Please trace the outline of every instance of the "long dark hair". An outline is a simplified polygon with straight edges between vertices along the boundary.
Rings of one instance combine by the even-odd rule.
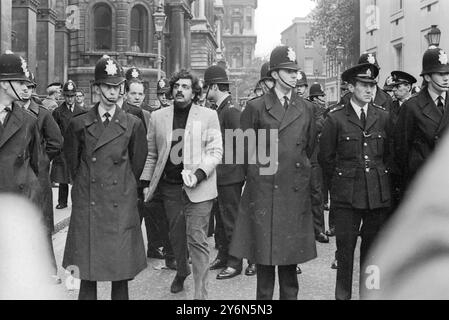
[[[190,79],[192,83],[192,88],[194,95],[193,101],[194,103],[198,103],[201,95],[202,93],[202,87],[201,87],[199,78],[187,70],[183,69],[182,70],[173,74],[170,80],[170,83],[171,93],[173,93],[174,85],[181,79]]]

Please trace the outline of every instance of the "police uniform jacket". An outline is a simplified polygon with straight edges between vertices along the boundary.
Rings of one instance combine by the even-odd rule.
[[[443,115],[432,99],[427,89],[424,89],[418,94],[407,101],[403,104],[395,130],[395,162],[399,167],[404,169],[402,174],[406,184],[408,184],[433,152],[439,141],[449,124],[449,94],[446,98],[446,111]]]
[[[391,201],[389,175],[386,164],[389,153],[389,138],[390,134],[388,114],[383,108],[370,103],[368,108],[366,129],[364,130],[361,121],[349,101],[346,105],[341,105],[329,113],[321,136],[319,160],[325,174],[331,182],[331,201],[333,206],[343,208],[366,209],[376,209],[389,207]]]
[[[72,199],[73,207],[63,261],[63,267],[76,266],[80,269],[80,279],[92,281],[118,281],[132,279],[146,267],[146,258],[137,204],[137,183],[142,172],[147,154],[146,132],[140,119],[117,108],[109,126],[105,127],[98,113],[98,104],[87,113],[73,118],[65,136],[64,150],[73,179]]]
[[[80,108],[75,104],[73,113],[69,110],[65,102],[53,111],[53,116],[60,129],[62,135],[64,136],[68,128],[70,122],[73,117],[86,112]],[[61,154],[54,159],[52,164],[51,173],[50,177],[52,182],[64,184],[68,184],[72,182],[71,179],[67,164],[67,160],[62,152]]]
[[[54,231],[54,220],[53,203],[52,190],[49,173],[50,169],[50,162],[62,152],[63,142],[63,138],[59,128],[52,115],[46,108],[38,104],[34,101],[30,99],[30,105],[28,110],[36,116],[38,121],[38,128],[40,135],[41,154],[39,160],[39,180],[42,193],[42,197],[40,204],[43,211],[45,224],[50,232]]]
[[[8,116],[5,124],[0,129],[0,193],[13,193],[22,195],[29,199],[38,205],[41,199],[39,183],[38,179],[39,171],[40,141],[37,118],[34,115],[27,111],[17,104],[13,102],[12,110]]]
[[[144,108],[140,108],[130,104],[127,102],[125,102],[122,107],[123,110],[127,113],[134,115],[140,119],[144,125],[145,131],[148,132],[148,128],[151,116],[151,113],[145,109]]]
[[[316,138],[316,128],[313,108],[311,103],[292,93],[289,108],[285,111],[273,88],[269,93],[249,101],[241,117],[241,128],[245,131],[251,129],[257,132],[265,132],[268,138],[272,129],[279,134],[277,140],[270,139],[258,141],[260,154],[276,154],[275,149],[278,149],[277,156],[271,164],[275,170],[264,172],[259,170],[267,169],[270,165],[259,160],[246,163],[246,183],[241,202],[239,214],[230,249],[230,255],[240,258],[246,258],[256,264],[269,265],[292,265],[309,261],[317,257],[311,205],[310,187],[311,169],[310,158],[314,150]],[[249,145],[247,153],[253,154]]]
[[[223,141],[224,151],[222,164],[217,166],[217,182],[219,186],[225,186],[240,183],[245,180],[245,176],[243,167],[243,163],[237,164],[238,157],[237,152],[238,149],[236,143],[237,138],[232,141],[226,141],[225,129],[235,130],[240,128],[240,121],[241,111],[232,105],[232,96],[228,96],[220,105],[217,109]],[[233,143],[233,155],[232,162],[230,165],[226,160],[226,146],[231,143]]]

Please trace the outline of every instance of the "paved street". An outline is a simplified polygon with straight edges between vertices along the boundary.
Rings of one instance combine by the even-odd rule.
[[[301,266],[303,274],[299,276],[300,284],[299,300],[333,300],[334,296],[336,272],[329,268],[334,256],[335,246],[335,238],[331,238],[331,244],[317,244],[318,252],[318,258],[313,261]],[[130,282],[130,299],[135,300],[191,300],[193,296],[193,281],[191,276],[185,281],[185,291],[176,295],[171,294],[169,290],[172,281],[175,275],[175,271],[163,269],[164,264],[163,260],[148,259],[148,268],[141,273],[134,281]],[[219,281],[214,278],[219,271],[212,271],[209,275],[209,299],[216,300],[251,300],[255,298],[256,284],[256,278],[242,275],[230,280]],[[53,236],[57,261],[60,267],[61,264],[68,228],[66,227]],[[64,298],[69,299],[77,299],[78,291],[69,292],[65,287],[65,283],[67,276],[61,268],[59,273],[63,281],[61,291]],[[110,299],[110,283],[100,283],[98,293],[99,299],[104,300]],[[359,258],[358,249],[355,259],[355,265],[353,298],[358,300],[358,264]],[[70,207],[61,211],[55,210],[55,217],[56,223],[70,214]],[[211,259],[215,258],[217,252],[214,248],[214,243],[211,237],[210,242],[212,250]],[[275,299],[278,299],[278,289],[275,289]],[[53,199],[57,200],[57,193]],[[146,233],[143,226],[143,235]]]

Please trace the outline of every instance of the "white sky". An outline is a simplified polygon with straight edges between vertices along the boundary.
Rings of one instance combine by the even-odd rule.
[[[304,17],[311,12],[315,5],[315,3],[311,0],[258,0],[258,7],[256,11],[255,26],[256,32],[258,37],[255,55],[261,57],[268,56],[273,48],[280,44],[281,38],[281,32],[283,31],[291,25],[294,18],[299,17]]]

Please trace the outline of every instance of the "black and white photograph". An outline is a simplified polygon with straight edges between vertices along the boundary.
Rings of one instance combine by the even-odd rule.
[[[167,315],[208,317],[223,316],[271,316],[282,312],[269,301],[284,300],[321,301],[350,300],[449,300],[449,136],[446,132],[449,125],[449,0],[1,0],[0,13],[0,300],[52,301],[105,300],[163,301],[172,303]]]

